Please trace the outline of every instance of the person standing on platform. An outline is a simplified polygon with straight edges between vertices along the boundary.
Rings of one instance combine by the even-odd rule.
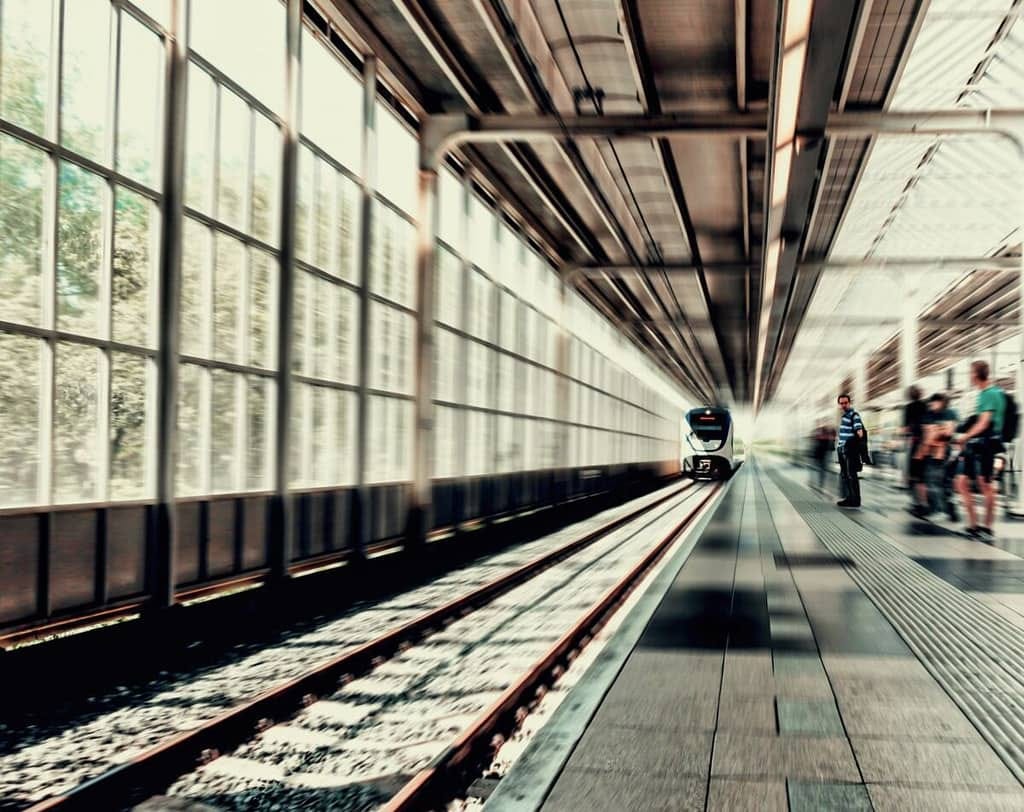
[[[908,402],[904,409],[904,417],[902,431],[905,438],[908,460],[906,471],[908,478],[908,485],[913,495],[914,490],[919,490],[924,480],[924,461],[919,453],[928,406],[922,398],[922,391],[916,386],[911,386],[907,391]],[[912,505],[915,504],[912,496]]]
[[[917,488],[917,504],[910,510],[915,516],[923,517],[944,508],[952,520],[957,520],[946,473],[949,454],[949,442],[954,433],[958,420],[957,414],[949,406],[948,397],[942,393],[935,393],[928,399],[928,411],[922,423],[922,439],[917,455],[923,462],[923,477]]]
[[[846,508],[857,508],[861,506],[861,496],[858,475],[862,465],[860,444],[865,440],[865,430],[860,416],[853,408],[850,396],[845,393],[838,397],[837,402],[842,411],[837,436],[837,452],[843,488],[843,498],[836,505]]]
[[[812,452],[818,476],[818,488],[824,488],[826,473],[827,472],[826,463],[829,453],[833,447],[832,433],[827,426],[819,426],[816,430],[812,442]]]
[[[1006,409],[1006,395],[1000,388],[989,382],[990,369],[986,361],[976,361],[971,364],[971,383],[978,391],[974,414],[964,426],[965,430],[954,439],[960,450],[960,456],[954,487],[961,497],[967,516],[967,534],[973,538],[986,541],[995,537],[992,528],[995,519],[996,488],[992,480],[995,455],[1001,447],[1001,437]],[[976,519],[976,508],[972,485],[975,481],[983,498],[985,509],[985,525],[978,525]]]

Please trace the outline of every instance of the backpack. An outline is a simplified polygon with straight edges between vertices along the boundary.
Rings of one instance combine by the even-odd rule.
[[[859,448],[861,460],[864,465],[874,465],[873,459],[871,458],[869,446],[869,434],[866,425],[863,430],[864,435],[860,442]]]
[[[1019,416],[1017,406],[1013,397],[1004,391],[1005,406],[1001,438],[1005,442],[1010,442],[1015,438],[1017,433]]]
[[[869,447],[869,433],[858,412],[854,412],[856,418],[859,419],[863,427],[863,438],[858,438],[855,433],[853,438],[847,441],[848,444],[852,444],[857,452],[856,458],[862,465],[873,465],[874,463],[871,457]]]

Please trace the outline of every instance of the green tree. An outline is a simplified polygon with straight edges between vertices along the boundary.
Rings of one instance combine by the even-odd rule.
[[[56,355],[57,397],[54,406],[57,498],[62,499],[94,498],[97,493],[96,470],[97,442],[110,442],[113,496],[140,496],[145,472],[146,360],[140,356],[115,352],[111,358],[110,426],[97,426],[97,350],[80,345],[60,343]],[[41,151],[10,136],[0,135],[0,321],[38,325],[42,319],[42,302],[54,292],[43,290],[42,250],[47,156]],[[99,326],[98,300],[103,238],[104,178],[66,162],[59,169],[57,269],[58,328],[96,336]],[[38,465],[42,340],[0,332],[0,505],[35,502]],[[115,235],[111,300],[115,339],[128,344],[150,345],[149,304],[152,283],[151,228],[155,221],[152,202],[120,188],[115,195]],[[0,114],[20,125],[39,132],[45,119],[47,38],[20,33],[18,13],[33,7],[5,3],[0,75]],[[66,87],[91,78],[68,75]]]

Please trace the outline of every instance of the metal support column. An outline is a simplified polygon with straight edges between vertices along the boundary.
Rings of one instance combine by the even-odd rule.
[[[469,410],[466,406],[469,399],[469,339],[460,337],[458,343],[455,389],[455,399],[463,407],[457,410],[455,419],[457,474],[464,486],[468,488]],[[459,329],[468,334],[471,309],[470,305],[473,268],[469,255],[470,235],[470,220],[473,197],[472,188],[472,170],[467,168],[460,185],[461,195],[460,204],[462,213],[460,229],[460,296]],[[467,499],[463,496],[459,500],[455,516],[456,524],[469,517],[462,514],[466,511]]]
[[[570,441],[570,388],[569,371],[570,335],[566,327],[569,287],[564,275],[559,276],[560,317],[556,326],[558,337],[555,362],[556,366],[556,416],[557,420],[556,475],[555,501],[560,502],[565,501],[570,495],[570,478],[572,466],[569,457]]]
[[[371,54],[363,59],[363,117],[364,125],[361,182],[361,209],[359,255],[359,323],[357,374],[358,395],[356,429],[356,487],[352,506],[351,525],[351,544],[354,557],[363,558],[370,534],[369,493],[367,474],[369,455],[369,394],[370,302],[369,298],[374,207],[374,190],[376,183],[377,155],[376,132],[377,60]]]
[[[915,383],[917,378],[919,348],[918,347],[918,310],[916,301],[915,292],[911,287],[906,274],[904,274],[902,284],[902,309],[901,328],[899,344],[900,370],[900,381],[902,394],[906,393],[907,389]]]
[[[171,28],[167,42],[166,89],[163,170],[164,195],[160,249],[156,437],[156,495],[153,555],[150,587],[151,603],[156,608],[167,608],[174,603],[175,559],[177,532],[175,496],[178,382],[179,376],[181,269],[184,220],[185,144],[188,64],[187,19],[188,0],[177,0],[173,3]]]
[[[1013,396],[1019,409],[1024,401],[1024,251],[1022,251],[1018,281],[1018,318],[1021,330],[1019,341],[1018,359],[1016,371],[1016,391]],[[1018,436],[1013,442],[1013,478],[1016,488],[1016,496],[1012,508],[1007,509],[1009,514],[1018,518],[1024,517],[1024,434],[1018,426]],[[1022,199],[1018,204],[1021,225],[1022,247],[1024,247],[1024,193],[1022,193]],[[1020,161],[1020,173],[1024,181],[1024,155]]]
[[[432,390],[433,386],[434,292],[436,237],[438,230],[438,165],[430,160],[421,160],[419,175],[419,204],[417,266],[415,418],[413,437],[413,470],[405,535],[407,546],[414,547],[424,543],[430,522],[431,504],[431,477],[433,418]]]
[[[292,554],[294,527],[289,480],[291,442],[290,437],[292,402],[292,357],[293,353],[296,221],[300,65],[302,0],[288,0],[286,31],[286,83],[283,128],[281,192],[279,306],[278,313],[276,425],[273,487],[269,525],[271,542],[270,567],[275,577],[282,578],[287,576]]]

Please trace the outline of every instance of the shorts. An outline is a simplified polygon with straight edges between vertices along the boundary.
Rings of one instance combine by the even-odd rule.
[[[991,481],[994,466],[995,450],[991,444],[986,443],[979,447],[970,449],[961,455],[958,461],[957,474],[963,474],[972,480],[980,478],[987,482]]]

